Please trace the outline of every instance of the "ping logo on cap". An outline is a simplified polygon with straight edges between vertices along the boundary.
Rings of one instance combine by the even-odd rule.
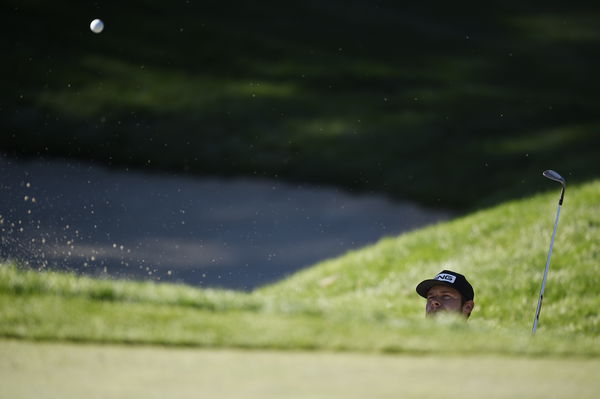
[[[456,279],[456,276],[449,274],[444,273],[440,273],[435,277],[435,281],[436,280],[444,281],[450,283],[454,283]]]

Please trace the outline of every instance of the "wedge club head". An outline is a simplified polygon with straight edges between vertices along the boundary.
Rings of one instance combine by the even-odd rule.
[[[542,175],[549,179],[559,182],[563,187],[566,186],[566,181],[560,174],[553,170],[545,170]]]
[[[562,205],[565,191],[566,187],[566,180],[557,172],[553,170],[546,170],[543,172],[543,176],[551,180],[558,182],[562,185],[561,198],[560,196],[559,204]]]

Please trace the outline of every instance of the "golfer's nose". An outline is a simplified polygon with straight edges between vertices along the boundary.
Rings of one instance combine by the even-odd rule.
[[[438,298],[431,298],[430,300],[430,304],[431,308],[436,309],[440,307],[441,305],[441,303],[436,299]]]

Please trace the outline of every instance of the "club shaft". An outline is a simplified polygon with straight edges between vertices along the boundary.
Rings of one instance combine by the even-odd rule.
[[[551,258],[559,219],[562,202],[562,196],[558,206],[558,207],[552,236],[546,264],[539,297],[532,330],[532,334],[535,334],[536,332],[542,305],[543,297],[550,265]]]

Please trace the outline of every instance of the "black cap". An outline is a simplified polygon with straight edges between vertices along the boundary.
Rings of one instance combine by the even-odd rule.
[[[428,293],[431,288],[437,285],[443,285],[451,287],[460,292],[464,300],[474,300],[474,291],[471,285],[462,274],[447,270],[443,270],[432,279],[425,280],[418,284],[415,291],[422,297],[426,298]]]

